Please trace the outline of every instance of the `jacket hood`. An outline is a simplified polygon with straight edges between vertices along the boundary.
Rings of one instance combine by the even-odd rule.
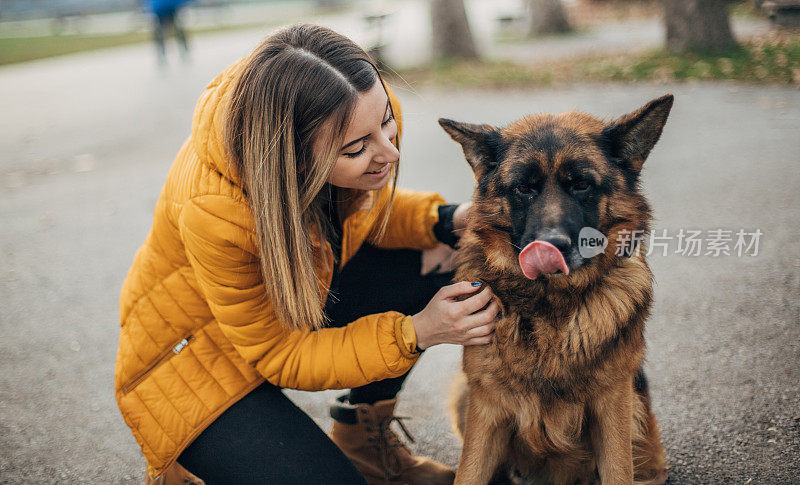
[[[238,186],[241,186],[239,175],[234,167],[229,164],[224,145],[223,131],[226,108],[229,100],[232,96],[235,83],[244,67],[246,56],[232,64],[209,83],[199,99],[194,112],[192,126],[192,140],[194,149],[200,161],[208,165]]]

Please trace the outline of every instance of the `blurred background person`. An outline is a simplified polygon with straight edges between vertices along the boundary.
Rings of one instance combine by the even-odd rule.
[[[163,66],[167,64],[165,34],[169,29],[173,32],[180,49],[181,55],[184,60],[188,60],[189,50],[185,32],[180,23],[180,10],[185,6],[194,0],[143,0],[145,9],[152,13],[154,34],[154,38],[156,45],[159,64]]]

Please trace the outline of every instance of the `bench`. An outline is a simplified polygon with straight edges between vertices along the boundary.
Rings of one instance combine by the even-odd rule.
[[[800,0],[769,0],[762,3],[762,9],[769,18],[774,26],[785,27],[800,27]]]

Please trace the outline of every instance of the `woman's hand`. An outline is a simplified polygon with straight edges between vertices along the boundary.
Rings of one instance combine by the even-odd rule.
[[[422,255],[421,274],[426,275],[432,273],[443,273],[450,272],[455,270],[455,259],[456,251],[445,244],[441,244],[433,249],[423,250]],[[467,225],[467,219],[469,211],[472,206],[472,202],[467,202],[458,205],[453,213],[452,223],[454,232],[457,232],[459,237]]]
[[[472,201],[460,204],[456,209],[453,214],[453,227],[454,231],[462,231],[466,228],[469,211],[473,204]]]
[[[432,273],[437,274],[452,272],[456,270],[456,251],[445,244],[439,244],[436,248],[423,250],[421,254],[421,269],[420,274],[424,276]]]
[[[417,345],[421,350],[442,343],[464,345],[479,345],[488,344],[491,340],[499,307],[490,288],[484,286],[479,282],[460,282],[440,289],[422,311],[411,317],[417,337]],[[476,293],[461,301],[457,301],[456,297]]]

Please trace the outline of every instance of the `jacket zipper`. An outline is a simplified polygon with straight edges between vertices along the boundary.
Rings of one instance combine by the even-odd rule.
[[[189,335],[181,340],[175,345],[161,354],[152,364],[135,376],[127,385],[123,387],[123,392],[128,393],[141,383],[144,379],[160,365],[174,355],[178,354],[194,339],[194,335]]]

